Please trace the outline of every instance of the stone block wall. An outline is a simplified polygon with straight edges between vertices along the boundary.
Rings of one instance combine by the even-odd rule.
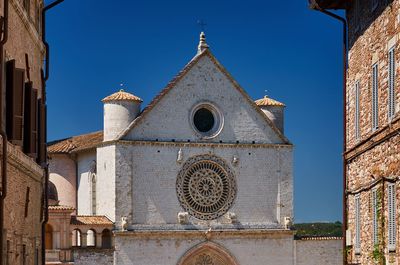
[[[367,0],[369,1],[353,1],[347,13],[349,25],[349,43],[347,89],[347,139],[345,156],[347,164],[347,210],[348,246],[346,251],[348,263],[356,264],[380,264],[384,261],[376,259],[378,256],[385,260],[386,264],[397,264],[399,257],[399,225],[398,214],[396,216],[396,251],[388,252],[388,229],[387,186],[389,182],[395,182],[396,200],[396,212],[398,213],[400,202],[398,182],[400,175],[400,136],[397,132],[400,128],[400,50],[399,42],[400,34],[399,0],[381,1]],[[391,48],[394,48],[396,70],[394,82],[395,116],[389,119],[389,95],[389,60],[388,53]],[[374,64],[378,64],[378,129],[372,128],[372,68]],[[374,210],[372,206],[372,192],[376,188],[381,195],[380,204],[382,209],[378,223],[379,244],[375,245],[373,235],[373,222]],[[355,196],[360,196],[360,253],[355,253],[354,245],[356,232],[355,215]],[[359,116],[360,138],[356,139],[356,112],[355,85],[359,81]]]
[[[112,249],[101,249],[91,248],[87,248],[85,249],[74,249],[73,252],[74,261],[73,265],[110,265],[114,264],[114,250]]]
[[[343,265],[343,257],[342,238],[310,238],[308,239],[295,240],[296,258],[295,265],[319,265],[323,264],[330,265]]]
[[[25,258],[25,264],[37,264],[36,261],[40,262],[41,258],[41,210],[41,195],[43,191],[42,183],[44,172],[39,166],[17,148],[10,144],[8,146],[8,159],[7,170],[8,174],[7,191],[7,195],[5,201],[5,208],[4,229],[3,233],[4,239],[4,256],[2,258],[10,264],[17,265],[22,264]]]

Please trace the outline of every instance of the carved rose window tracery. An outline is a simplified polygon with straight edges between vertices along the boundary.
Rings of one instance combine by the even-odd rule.
[[[236,195],[236,182],[233,173],[225,162],[221,159],[215,156],[207,155],[200,155],[189,159],[183,166],[178,175],[177,182],[177,192],[178,198],[183,208],[191,215],[202,220],[210,220],[218,218],[227,212],[232,205]]]

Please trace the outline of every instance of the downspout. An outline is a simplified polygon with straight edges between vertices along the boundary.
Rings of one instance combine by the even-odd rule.
[[[4,241],[4,205],[5,198],[7,194],[7,136],[4,130],[3,121],[3,94],[5,93],[4,82],[4,46],[8,39],[8,14],[9,0],[4,0],[3,6],[4,8],[4,13],[1,19],[1,25],[3,29],[3,35],[0,41],[0,133],[2,140],[2,149],[1,170],[2,182],[0,200],[0,265],[3,265],[4,257],[8,253],[3,253],[4,249],[3,245]]]
[[[45,46],[46,51],[45,66],[45,73],[42,72],[42,87],[43,85],[42,95],[43,103],[47,112],[46,103],[46,82],[49,78],[49,64],[50,60],[49,45],[46,40],[46,12],[50,9],[54,7],[65,0],[58,0],[46,6],[42,10],[42,40]],[[42,264],[45,265],[45,260],[46,262],[45,256],[46,252],[45,251],[45,226],[49,219],[48,214],[48,191],[49,173],[47,157],[47,148],[45,151],[45,160],[42,166],[45,172],[45,176],[43,205],[44,217],[43,215],[42,226]],[[45,144],[47,141],[47,113],[45,116],[46,118],[44,128],[44,134]]]
[[[342,212],[343,216],[343,223],[342,227],[343,239],[342,245],[343,249],[343,264],[346,265],[347,263],[346,241],[347,219],[347,193],[346,195],[347,187],[347,172],[346,170],[347,166],[347,162],[345,157],[347,138],[347,107],[346,109],[347,93],[346,89],[347,81],[347,23],[346,19],[326,10],[322,9],[315,0],[310,0],[310,8],[321,12],[335,19],[340,21],[343,25],[343,38],[342,36],[343,46],[342,56],[343,62],[343,89],[342,93],[343,99],[342,107],[343,115],[343,140],[342,167],[343,165],[342,174],[342,187],[343,199],[342,197],[343,208]]]

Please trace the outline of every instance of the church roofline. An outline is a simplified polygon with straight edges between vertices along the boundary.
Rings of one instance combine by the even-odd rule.
[[[130,125],[124,130],[120,134],[116,139],[121,139],[127,135],[135,126],[141,122],[144,118],[161,100],[168,93],[192,68],[203,56],[208,56],[219,69],[223,73],[225,74],[235,87],[244,97],[248,102],[263,118],[269,125],[272,129],[284,143],[290,144],[290,142],[275,125],[262,111],[239,84],[235,80],[229,73],[218,61],[209,49],[205,49],[194,56],[184,68],[169,82],[165,88],[161,90],[159,94],[146,106],[136,119],[132,121]]]

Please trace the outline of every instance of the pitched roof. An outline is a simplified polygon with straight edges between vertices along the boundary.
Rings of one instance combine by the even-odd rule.
[[[261,106],[284,106],[286,105],[282,103],[273,99],[268,97],[269,96],[264,96],[264,98],[260,99],[259,99],[255,101],[256,105]]]
[[[70,224],[79,226],[80,225],[113,225],[113,222],[105,216],[95,216],[83,215],[79,215],[77,216],[71,216],[71,219]]]
[[[90,133],[59,140],[51,142],[47,144],[48,153],[53,154],[57,154],[66,153],[64,154],[75,152],[86,150],[94,148],[98,145],[103,141],[103,131],[99,131]]]
[[[133,101],[142,102],[142,99],[136,96],[121,89],[121,90],[103,99],[102,102],[119,101]]]
[[[144,118],[162,99],[192,68],[202,57],[207,56],[211,59],[220,71],[227,76],[227,77],[244,97],[253,108],[262,116],[272,129],[284,143],[290,144],[290,142],[274,124],[262,111],[253,101],[244,90],[233,78],[228,72],[218,61],[212,54],[209,49],[205,49],[200,53],[196,54],[190,62],[179,72],[155,98],[147,105],[136,119],[132,121],[130,125],[124,130],[121,133],[116,139],[121,139],[129,133],[135,126],[141,122]]]
[[[56,205],[52,205],[54,206],[48,206],[48,209],[51,211],[74,211],[75,209],[74,207],[68,206]]]

